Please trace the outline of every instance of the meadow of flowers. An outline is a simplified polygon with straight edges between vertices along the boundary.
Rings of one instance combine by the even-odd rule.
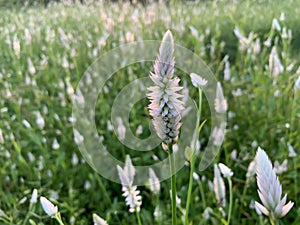
[[[46,8],[40,5],[0,9],[0,191],[0,224],[93,224],[98,225],[139,224],[243,224],[300,224],[300,182],[298,173],[300,169],[300,56],[300,25],[297,17],[300,13],[299,0],[278,1],[225,1],[156,2],[146,4],[123,2],[116,3],[100,2],[83,4],[70,2],[49,4]],[[116,183],[106,179],[92,169],[78,149],[83,142],[80,130],[73,130],[74,118],[72,114],[77,85],[83,74],[95,60],[120,45],[145,40],[159,40],[161,44],[153,61],[134,64],[116,71],[114,76],[108,80],[99,95],[95,107],[95,122],[101,142],[112,155],[126,164],[114,167],[120,182]],[[148,89],[148,96],[132,106],[129,117],[129,127],[136,137],[144,139],[150,135],[149,123],[153,123],[154,130],[164,143],[151,151],[134,151],[124,146],[117,138],[127,133],[121,117],[116,121],[117,127],[115,131],[110,114],[114,100],[125,85],[135,80],[150,75],[153,84]],[[174,43],[189,49],[199,56],[209,67],[218,80],[213,110],[226,115],[227,123],[221,128],[212,127],[211,109],[202,89],[209,83],[199,71],[189,74],[176,68],[178,61],[173,55],[177,48]],[[186,160],[184,167],[169,179],[159,182],[159,174],[150,168],[144,187],[135,185],[135,166],[150,165],[166,158],[174,151],[185,152]],[[181,118],[186,94],[193,98],[198,110],[195,130],[190,147],[186,149],[175,149],[180,139]],[[210,135],[220,148],[212,163],[203,171],[198,168]],[[171,158],[170,163],[172,172],[175,163]]]

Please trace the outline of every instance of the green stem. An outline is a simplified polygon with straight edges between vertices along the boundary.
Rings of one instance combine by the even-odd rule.
[[[170,164],[171,182],[171,191],[172,209],[172,225],[177,225],[176,207],[176,182],[175,165],[175,161],[173,152],[172,148],[172,144],[169,144],[168,149],[169,149],[168,151]]]
[[[231,216],[233,203],[233,199],[232,186],[232,182],[230,177],[226,178],[228,179],[229,186],[230,198],[229,208],[228,215],[227,224],[229,225],[230,223]]]
[[[190,159],[190,168],[189,183],[187,199],[186,203],[185,222],[185,223],[183,224],[188,225],[189,221],[188,220],[189,208],[191,200],[192,192],[193,180],[193,176],[195,165],[195,159],[196,147],[199,134],[200,131],[199,128],[201,116],[202,102],[202,92],[200,88],[199,89],[199,103],[197,117],[196,125],[194,135],[194,139],[192,155]]]
[[[138,225],[142,225],[139,211],[136,210],[136,215],[138,223]]]
[[[61,218],[59,213],[55,215],[55,219],[57,220],[60,225],[64,225],[64,224],[61,219]]]
[[[201,198],[203,205],[204,210],[206,207],[206,203],[204,191],[203,186],[201,180],[201,178],[199,178],[198,183],[200,192]]]
[[[271,225],[275,225],[275,221],[271,218],[273,217],[269,217],[269,218]]]

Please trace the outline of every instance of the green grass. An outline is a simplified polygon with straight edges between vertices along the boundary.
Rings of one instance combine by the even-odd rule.
[[[0,145],[0,209],[4,211],[7,217],[0,217],[0,224],[22,224],[27,214],[32,191],[36,187],[40,194],[49,198],[58,206],[65,224],[92,224],[92,213],[96,213],[107,220],[109,224],[136,224],[135,216],[129,213],[121,192],[121,185],[114,183],[103,178],[91,169],[84,161],[74,141],[72,126],[70,119],[72,112],[72,96],[67,89],[68,84],[75,88],[80,78],[92,62],[99,56],[121,44],[126,43],[126,34],[134,34],[134,40],[161,40],[163,34],[168,28],[172,31],[176,43],[188,48],[200,55],[204,62],[208,64],[222,84],[229,106],[229,111],[234,113],[235,117],[228,119],[228,132],[219,154],[214,162],[223,162],[234,171],[233,184],[234,205],[231,224],[259,224],[259,218],[254,209],[249,207],[251,200],[259,200],[254,176],[246,185],[246,174],[248,165],[254,157],[257,147],[252,146],[253,141],[266,150],[273,161],[288,159],[288,170],[279,176],[284,191],[295,204],[289,215],[282,219],[282,224],[299,224],[299,191],[296,181],[300,166],[299,158],[300,114],[300,92],[293,92],[293,86],[298,76],[296,71],[300,64],[299,53],[300,47],[299,0],[276,1],[247,1],[236,3],[231,1],[215,2],[204,2],[169,5],[150,4],[145,7],[141,5],[118,4],[80,5],[65,6],[61,4],[44,8],[40,6],[16,9],[0,9],[0,125],[4,138],[4,143]],[[152,70],[152,62],[144,65],[133,65],[120,71],[110,80],[114,91],[108,95],[104,93],[99,96],[96,108],[96,121],[98,128],[106,127],[110,114],[111,106],[120,89],[134,79],[148,75],[145,71]],[[262,44],[271,34],[273,45],[278,38],[277,50],[285,68],[293,62],[294,66],[290,72],[286,70],[278,76],[276,86],[273,85],[274,79],[267,68],[271,47],[262,46],[261,52],[255,56],[239,49],[239,43],[233,32],[235,26],[239,27],[246,37],[252,31],[255,38],[260,37]],[[130,154],[135,165],[152,163],[153,152],[161,159],[166,157],[165,153],[160,149],[146,153],[134,153],[120,144],[114,133],[101,129],[97,129],[104,138],[104,143],[114,156],[124,160],[126,154]],[[142,137],[149,135],[148,124],[147,100],[134,106],[130,125],[133,131],[142,124],[144,132]],[[152,218],[156,200],[147,187],[139,187],[143,200],[141,215],[143,224],[156,224]],[[197,225],[203,220],[204,207],[201,200],[199,186],[194,182],[190,212],[190,220]],[[213,192],[209,190],[208,182],[213,180],[213,165],[199,175],[207,179],[202,183],[206,197],[207,206],[211,207],[215,214],[220,215]],[[159,202],[162,207],[164,224],[171,224],[171,206],[169,196],[169,181],[163,181]],[[177,175],[177,190],[184,209],[188,186],[188,167],[184,167]],[[285,13],[285,20],[280,22],[281,26],[293,30],[293,40],[283,40],[278,31],[271,31],[272,18],[279,18],[281,11]],[[37,203],[35,212],[29,216],[37,224],[54,224]],[[230,57],[232,82],[223,80],[223,58],[227,53]],[[39,129],[36,123],[35,111],[40,111],[45,121],[45,128]],[[211,128],[209,122],[203,128],[201,141],[205,146]],[[294,161],[288,156],[287,142],[291,143],[298,154]],[[19,39],[21,47],[19,57],[15,53],[12,46],[14,39]],[[210,113],[205,101],[203,107],[203,118],[210,119]],[[190,26],[194,27],[200,35],[204,34],[202,41],[191,33]],[[36,70],[36,74],[30,74],[28,66],[29,57]],[[203,224],[221,224],[216,216]],[[60,148],[56,150],[52,149],[52,143],[55,138],[59,141]],[[231,93],[239,88],[243,91],[238,98]],[[75,154],[80,162],[74,166],[71,161]],[[183,74],[182,78],[192,87],[189,77]],[[23,124],[23,119],[31,123],[31,128],[26,128]],[[237,159],[231,159],[232,150],[237,150]],[[196,99],[196,90],[191,89],[190,94]],[[274,97],[275,90],[281,91],[278,97]],[[62,66],[65,59],[70,66]],[[55,194],[59,194],[57,200],[52,199]],[[84,188],[88,181],[90,189]],[[211,54],[211,45],[216,51]],[[21,201],[25,196],[27,201]],[[196,165],[200,164],[197,158]]]

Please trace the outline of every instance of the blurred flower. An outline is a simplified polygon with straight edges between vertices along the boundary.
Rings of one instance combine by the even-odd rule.
[[[233,175],[233,174],[232,170],[225,165],[226,164],[220,163],[218,165],[221,172],[225,178],[230,177],[234,176]]]
[[[223,60],[224,60],[225,64],[224,73],[224,80],[226,81],[230,80],[231,75],[230,68],[230,63],[228,59],[229,57],[230,56],[226,55]]]
[[[294,149],[290,143],[287,143],[288,147],[289,154],[287,155],[292,158],[292,157],[296,157],[297,155]]]
[[[60,146],[56,138],[55,138],[52,143],[52,149],[56,150],[60,148]]]
[[[30,203],[34,203],[33,204],[37,203],[37,197],[38,193],[37,189],[34,189],[32,193],[31,200],[30,198]]]
[[[280,32],[281,31],[281,27],[277,19],[275,17],[272,22],[272,29],[275,29]]]
[[[217,85],[216,93],[215,106],[214,104],[215,108],[215,109],[217,113],[224,113],[226,112],[228,108],[227,101],[224,97],[222,87],[220,82],[218,82]]]
[[[40,202],[44,211],[47,215],[51,217],[55,216],[58,212],[58,207],[53,205],[48,199],[42,196],[40,198]]]
[[[36,123],[38,127],[38,128],[42,130],[44,128],[45,124],[45,123],[44,119],[39,111],[37,111],[36,114]]]
[[[29,73],[32,75],[34,75],[36,72],[36,70],[30,58],[28,56],[27,60],[28,68]]]
[[[206,85],[208,81],[200,76],[194,73],[191,73],[190,76],[193,86],[195,86],[197,88],[201,88],[201,87]]]
[[[287,171],[288,161],[286,158],[282,163],[283,164],[278,164],[280,163],[276,160],[274,163],[274,169],[276,174],[281,174]]]
[[[123,123],[122,118],[118,117],[117,116],[116,121],[118,126],[117,129],[117,133],[118,137],[122,142],[125,138],[126,134],[126,128]]]
[[[164,36],[162,42],[160,46],[159,53],[155,61],[154,68],[154,73],[150,72],[150,76],[151,80],[155,83],[155,86],[150,87],[147,89],[151,92],[147,95],[150,100],[150,105],[148,106],[150,114],[153,118],[152,122],[156,131],[158,135],[165,143],[169,143],[176,142],[179,133],[179,129],[181,125],[180,121],[181,119],[181,113],[184,108],[184,103],[180,100],[178,100],[184,96],[176,92],[183,90],[178,84],[180,80],[179,77],[173,78],[174,68],[174,64],[175,64],[173,56],[174,48],[174,44],[173,37],[170,31],[167,31]]]
[[[258,193],[263,205],[257,202],[255,202],[256,207],[264,214],[272,218],[280,218],[286,215],[290,210],[293,206],[294,203],[290,201],[286,204],[287,195],[285,194],[281,200],[282,192],[282,187],[276,175],[275,171],[272,166],[271,162],[265,151],[259,147],[255,156],[256,168],[258,191]]]
[[[0,144],[4,144],[4,140],[1,128],[0,129]]]
[[[148,181],[150,186],[150,189],[154,194],[158,194],[160,190],[160,182],[152,168],[149,168],[149,177]]]
[[[94,212],[93,217],[93,219],[94,225],[108,225],[107,222],[96,214]]]
[[[283,72],[284,68],[280,60],[275,46],[272,49],[271,53],[269,57],[269,68],[273,76],[276,77],[281,73]]]
[[[225,195],[226,191],[224,182],[222,177],[221,176],[218,166],[215,163],[214,168],[214,174],[213,187],[215,195],[217,202],[220,206],[225,207],[226,201],[226,197]]]
[[[246,175],[247,178],[253,177],[255,175],[256,171],[256,167],[255,160],[254,160],[249,163]]]
[[[300,91],[300,77],[299,75],[294,85],[294,89]],[[300,67],[298,68],[300,69]],[[300,71],[300,70],[299,70],[299,71]]]

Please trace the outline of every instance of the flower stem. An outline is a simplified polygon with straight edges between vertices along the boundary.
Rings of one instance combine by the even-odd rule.
[[[137,209],[136,211],[136,215],[138,223],[138,225],[142,225],[141,221],[140,214]]]
[[[230,195],[230,199],[229,208],[227,222],[228,225],[230,224],[231,215],[232,213],[233,199],[232,186],[232,182],[230,177],[228,177],[229,189]]]
[[[173,153],[172,155],[173,151],[172,148],[172,144],[169,144],[168,146],[169,152],[168,150],[169,156],[170,165],[171,181],[171,191],[172,209],[172,225],[177,225],[176,207],[176,182],[175,165],[175,157]]]
[[[190,168],[189,183],[187,199],[186,204],[185,220],[184,224],[187,225],[188,225],[189,221],[188,220],[189,208],[191,200],[192,192],[193,180],[193,176],[195,165],[195,159],[196,147],[199,134],[200,131],[199,128],[201,116],[202,102],[202,92],[200,88],[199,89],[199,103],[197,117],[196,126],[194,134],[194,139],[192,155],[190,159]]]
[[[55,218],[58,222],[60,225],[64,225],[64,224],[61,219],[61,217],[59,213],[58,212],[55,216]]]

